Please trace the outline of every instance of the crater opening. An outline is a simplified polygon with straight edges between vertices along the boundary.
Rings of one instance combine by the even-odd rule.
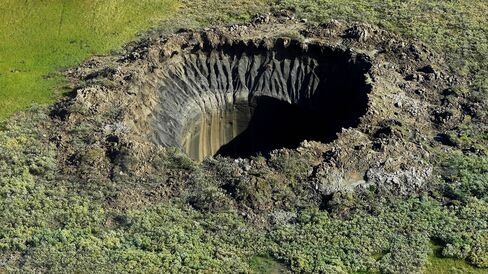
[[[367,73],[372,65],[367,57],[348,49],[336,48],[319,44],[304,44],[297,41],[290,41],[279,39],[271,46],[264,43],[248,43],[244,42],[230,43],[215,47],[208,46],[173,56],[168,62],[158,81],[158,89],[160,97],[160,105],[154,119],[153,141],[162,145],[179,147],[195,160],[200,161],[209,156],[219,155],[237,158],[244,158],[259,154],[267,154],[277,148],[296,148],[304,140],[327,142],[334,140],[341,129],[357,126],[361,116],[365,114],[371,87],[367,82]]]

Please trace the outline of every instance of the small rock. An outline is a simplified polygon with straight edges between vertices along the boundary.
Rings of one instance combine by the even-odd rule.
[[[321,27],[329,29],[336,29],[340,28],[342,24],[337,20],[334,19],[326,23],[321,25]]]
[[[269,14],[259,14],[255,16],[254,17],[252,20],[253,23],[256,24],[265,24],[269,23],[270,19],[270,18]]]
[[[419,74],[412,74],[407,76],[406,75],[405,80],[410,81],[416,81],[421,83],[425,81],[425,77],[423,75]]]
[[[425,91],[424,89],[419,89],[415,90],[415,93],[418,95],[422,95],[426,92]]]
[[[132,60],[136,60],[140,58],[140,54],[137,52],[133,52],[131,53],[129,58]]]
[[[369,33],[367,29],[363,27],[359,26],[353,26],[353,27],[346,30],[343,37],[355,39],[361,42],[364,42],[369,39]]]

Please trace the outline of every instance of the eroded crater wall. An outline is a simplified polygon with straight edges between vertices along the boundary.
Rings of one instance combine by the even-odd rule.
[[[255,115],[254,109],[259,106],[260,101],[252,98],[268,97],[288,105],[293,105],[310,112],[309,116],[297,114],[309,128],[298,131],[299,127],[290,126],[290,133],[281,128],[281,134],[271,134],[275,139],[276,147],[270,144],[274,141],[256,137],[261,133],[255,132],[248,136],[245,146],[249,147],[249,154],[241,149],[243,155],[224,152],[224,156],[245,157],[260,151],[261,146],[265,153],[277,148],[297,146],[299,142],[305,140],[330,141],[341,128],[354,126],[366,111],[368,93],[371,89],[366,83],[366,74],[371,65],[365,58],[349,50],[311,44],[305,44],[276,40],[271,48],[263,44],[246,45],[243,41],[214,48],[203,48],[190,52],[176,55],[169,59],[167,69],[159,80],[158,87],[161,102],[154,123],[153,140],[158,144],[181,147],[194,159],[201,160],[218,152],[221,148],[246,131],[251,123],[258,125],[250,130],[267,127],[257,120],[267,117],[266,107],[260,106],[260,118]],[[284,122],[294,124],[301,123],[286,113],[272,113],[273,119],[263,119],[270,123],[278,123],[282,115]],[[268,111],[283,111],[287,108],[268,105]],[[250,142],[265,142],[270,145],[250,145]],[[293,134],[294,138],[285,137]],[[299,141],[282,141],[286,139]]]

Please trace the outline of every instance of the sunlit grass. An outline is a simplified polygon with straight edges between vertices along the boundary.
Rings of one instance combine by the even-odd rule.
[[[467,263],[465,260],[452,258],[446,258],[442,256],[442,248],[436,245],[432,245],[433,250],[433,254],[430,258],[425,273],[428,274],[454,274],[461,273],[480,274],[487,273],[488,269],[483,269],[475,267]]]
[[[42,104],[51,102],[54,98],[54,90],[61,85],[61,77],[51,75],[59,69],[77,64],[91,55],[107,53],[111,50],[134,38],[137,33],[154,25],[160,20],[175,12],[178,6],[178,0],[43,0],[1,0],[0,5],[0,119],[5,118],[12,113],[22,109],[34,103]]]

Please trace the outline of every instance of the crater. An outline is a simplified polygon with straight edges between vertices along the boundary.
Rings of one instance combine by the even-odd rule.
[[[271,43],[260,41],[250,43],[245,41],[230,42],[217,46],[201,46],[177,53],[167,60],[163,70],[159,75],[157,85],[159,104],[153,118],[152,140],[161,145],[179,147],[193,159],[199,161],[209,156],[221,155],[236,158],[243,158],[261,154],[265,155],[276,149],[285,148],[297,148],[303,140],[330,142],[334,140],[341,129],[359,126],[360,119],[366,112],[368,101],[368,93],[372,90],[367,80],[367,74],[371,67],[368,57],[346,48],[338,48],[318,43],[305,43],[293,40],[277,39]]]

